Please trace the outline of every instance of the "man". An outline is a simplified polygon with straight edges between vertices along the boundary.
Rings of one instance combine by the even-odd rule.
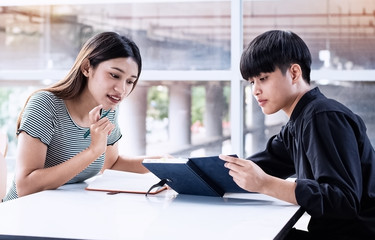
[[[308,48],[302,39],[294,33],[287,31],[272,30],[264,33],[255,38],[243,52],[240,65],[242,76],[252,84],[252,91],[264,114],[272,114],[282,109],[290,119],[278,134],[270,139],[264,151],[251,156],[247,160],[220,155],[234,180],[242,188],[249,191],[262,193],[303,207],[311,217],[308,227],[308,232],[292,229],[288,235],[287,239],[348,239],[375,239],[375,152],[366,134],[366,128],[361,118],[353,113],[343,105],[331,99],[327,99],[317,88],[310,89],[311,55]],[[293,182],[284,179],[296,173],[297,180]]]

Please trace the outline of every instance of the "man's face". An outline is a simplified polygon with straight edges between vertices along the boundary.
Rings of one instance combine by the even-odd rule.
[[[294,99],[293,97],[292,80],[290,73],[290,69],[288,68],[285,75],[281,72],[278,67],[274,72],[268,73],[262,73],[258,76],[249,79],[249,81],[252,85],[252,92],[254,96],[262,110],[264,114],[272,114],[278,112],[279,110],[283,110],[287,113],[290,112]]]

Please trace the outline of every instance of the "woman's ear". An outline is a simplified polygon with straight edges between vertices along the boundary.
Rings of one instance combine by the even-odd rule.
[[[88,58],[84,59],[81,65],[81,71],[84,76],[87,77],[89,76],[90,67],[90,63],[88,59],[86,59]]]
[[[292,64],[290,68],[290,72],[293,84],[294,83],[295,83],[299,81],[300,80],[302,80],[302,72],[301,68],[299,64]]]

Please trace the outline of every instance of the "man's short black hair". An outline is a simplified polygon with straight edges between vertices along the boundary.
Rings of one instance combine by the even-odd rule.
[[[278,67],[284,75],[291,64],[299,64],[302,70],[302,76],[307,83],[310,83],[311,61],[311,54],[305,42],[296,34],[290,31],[272,30],[264,33],[258,36],[253,40],[252,40],[244,51],[241,58],[240,67],[242,76],[246,81],[250,78],[258,76],[262,73],[267,73],[274,72]]]

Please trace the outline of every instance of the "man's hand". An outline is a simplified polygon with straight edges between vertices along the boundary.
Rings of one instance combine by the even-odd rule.
[[[253,161],[229,156],[222,154],[218,157],[226,162],[224,166],[229,169],[229,173],[233,178],[234,182],[239,186],[244,189],[251,192],[256,192],[268,195],[293,204],[297,204],[295,193],[296,183],[286,180],[275,177],[270,175],[266,173],[256,164]]]
[[[252,192],[262,192],[262,188],[265,182],[269,176],[257,165],[251,161],[239,158],[229,156],[220,154],[219,156],[222,160],[226,161],[225,167],[229,169],[229,173],[233,178],[237,185],[246,190]]]

